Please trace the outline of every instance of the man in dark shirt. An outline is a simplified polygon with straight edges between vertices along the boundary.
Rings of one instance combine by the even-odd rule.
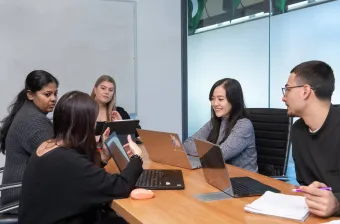
[[[340,110],[333,107],[331,103],[331,98],[335,87],[335,80],[333,72],[329,65],[320,61],[308,61],[298,65],[292,70],[287,83],[283,89],[283,100],[286,104],[289,116],[302,117],[294,123],[292,130],[292,143],[293,157],[295,164],[297,181],[302,185],[300,188],[304,193],[306,197],[306,202],[311,213],[323,217],[339,215],[340,187]],[[325,187],[332,187],[331,191],[320,189]]]

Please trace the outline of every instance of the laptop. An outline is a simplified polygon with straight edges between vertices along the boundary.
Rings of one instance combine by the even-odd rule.
[[[194,169],[201,168],[200,161],[198,157],[191,156],[186,153],[177,134],[140,129],[136,129],[143,143],[145,148],[149,155],[149,158],[153,161],[164,164],[180,167],[188,169]]]
[[[161,170],[149,169],[144,171],[139,178],[135,186],[135,187],[140,188],[144,188],[154,190],[180,190],[185,188],[184,183],[182,172],[181,170]],[[117,166],[120,171],[124,170],[128,164],[130,159],[127,154],[119,140],[117,135],[114,131],[108,138],[105,142],[106,146]]]
[[[125,119],[127,120],[121,120],[106,122],[97,122],[96,125],[95,134],[98,135],[102,135],[105,130],[106,130],[108,126],[110,129],[110,133],[111,133],[115,132],[117,135],[122,144],[124,145],[129,142],[127,142],[127,137],[130,133],[133,141],[136,142],[136,135],[135,137],[136,130],[139,126],[139,120]]]
[[[206,182],[225,193],[233,197],[242,197],[257,196],[262,195],[267,191],[271,191],[277,193],[281,192],[277,189],[273,188],[258,181],[249,177],[239,177],[229,178],[229,174],[223,158],[222,152],[219,146],[205,141],[194,139],[199,157],[201,162]]]

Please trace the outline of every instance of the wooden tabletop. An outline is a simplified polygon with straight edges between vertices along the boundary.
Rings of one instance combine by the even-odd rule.
[[[286,219],[249,213],[244,211],[244,206],[254,201],[257,197],[234,198],[209,202],[202,202],[195,198],[194,195],[212,192],[219,192],[219,190],[206,183],[204,177],[202,169],[194,170],[189,170],[157,163],[150,161],[146,153],[143,156],[144,163],[143,167],[146,169],[181,169],[183,173],[185,188],[184,190],[154,190],[155,198],[147,200],[135,200],[130,198],[124,199],[114,200],[112,204],[113,209],[130,223],[164,224],[171,223],[202,223],[215,224],[220,223],[241,224],[260,224],[269,223],[273,224],[294,223],[302,223],[297,221]],[[252,172],[248,171],[229,165],[227,165],[231,177],[248,176],[273,187],[279,189],[281,193],[297,195],[291,191],[296,186]],[[304,223],[321,223],[333,220],[334,218],[325,219],[319,218],[311,214]],[[110,161],[106,169],[111,173],[117,170],[113,161]]]

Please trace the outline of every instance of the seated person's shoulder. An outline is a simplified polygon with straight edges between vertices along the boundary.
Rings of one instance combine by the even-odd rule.
[[[76,150],[68,148],[60,147],[58,147],[52,150],[56,150],[55,151],[52,156],[55,161],[60,161],[65,164],[72,164],[72,166],[83,162],[88,162],[88,160],[85,154],[81,154],[76,151]]]
[[[118,111],[125,111],[123,107],[117,106],[116,109]]]
[[[52,127],[52,121],[46,115],[40,114],[34,114],[36,115],[32,115],[28,120],[27,118],[26,124],[32,128],[36,129],[44,128],[48,128]]]
[[[334,125],[338,128],[340,128],[340,105],[335,105],[337,106],[333,106],[333,108],[332,117],[330,119],[333,124]]]
[[[294,122],[293,127],[293,129],[298,130],[305,129],[306,127],[306,125],[303,119],[301,118],[298,119],[298,120]]]
[[[241,127],[249,128],[253,128],[253,125],[251,121],[247,118],[243,118],[239,119],[236,123],[236,125],[237,125]]]
[[[340,105],[337,105],[333,106],[333,109],[337,115],[340,115]]]
[[[123,107],[117,106],[116,109],[116,111],[121,112],[123,112],[127,113]]]
[[[32,131],[45,127],[52,127],[52,122],[46,115],[39,113],[31,112],[29,112],[22,116],[15,117],[15,119],[13,123],[13,125],[18,127],[21,129],[24,127],[28,128]]]
[[[244,132],[254,132],[254,128],[252,122],[247,118],[243,118],[239,119],[236,123],[234,128],[240,129]]]
[[[126,112],[125,109],[121,107],[117,106],[116,109],[117,112],[121,115],[122,119],[130,119],[130,117],[128,113],[127,114],[127,110]]]

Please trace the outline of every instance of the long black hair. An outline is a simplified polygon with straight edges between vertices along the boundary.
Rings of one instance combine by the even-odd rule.
[[[72,91],[63,95],[58,102],[54,110],[53,118],[54,138],[57,142],[61,140],[62,144],[61,146],[73,149],[79,153],[87,156],[89,160],[93,162],[98,166],[100,162],[100,155],[97,151],[95,136],[95,129],[96,119],[99,112],[99,107],[96,101],[91,98],[88,94],[78,91]]]
[[[225,132],[224,137],[220,143],[225,141],[228,137],[236,123],[240,119],[246,117],[245,102],[244,104],[243,92],[240,84],[237,80],[229,78],[223,78],[225,79],[218,80],[212,87],[209,94],[209,99],[211,102],[214,91],[216,87],[221,86],[225,89],[226,93],[226,97],[227,101],[231,104],[231,109],[230,113],[228,117],[228,123],[227,128]],[[208,141],[216,144],[220,133],[219,134],[222,118],[216,116],[212,106],[211,105],[211,110],[212,116],[211,120],[213,128],[208,137]]]
[[[27,75],[25,83],[25,88],[19,92],[17,96],[14,101],[8,108],[9,115],[1,121],[0,136],[0,148],[2,153],[5,154],[5,143],[8,132],[14,118],[17,113],[22,106],[28,99],[27,95],[27,91],[34,93],[41,90],[45,86],[51,83],[55,83],[58,88],[59,82],[54,76],[47,72],[42,70],[34,70]]]

